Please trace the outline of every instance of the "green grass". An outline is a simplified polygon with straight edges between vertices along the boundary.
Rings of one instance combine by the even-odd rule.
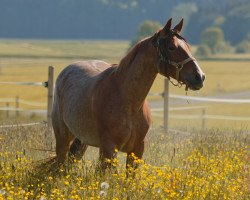
[[[100,41],[82,40],[36,40],[0,40],[0,57],[5,58],[41,58],[64,59],[103,59],[112,62],[116,61],[117,58],[121,57],[127,50],[129,43],[126,41],[108,41],[104,40]]]

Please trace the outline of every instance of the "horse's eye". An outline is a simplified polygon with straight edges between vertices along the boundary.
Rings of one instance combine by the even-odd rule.
[[[175,47],[171,45],[172,46],[168,46],[168,50],[170,51],[174,51],[175,49]]]

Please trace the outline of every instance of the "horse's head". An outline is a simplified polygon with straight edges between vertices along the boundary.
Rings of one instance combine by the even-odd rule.
[[[168,20],[168,21],[164,28],[154,35],[153,39],[153,43],[157,51],[158,60],[157,69],[159,73],[167,77],[172,77],[178,81],[177,85],[186,84],[186,91],[189,87],[192,90],[198,90],[203,87],[203,83],[205,79],[205,76],[198,64],[196,60],[191,54],[188,43],[186,41],[180,34],[183,26],[183,18],[173,29],[171,28],[172,22],[172,18]]]

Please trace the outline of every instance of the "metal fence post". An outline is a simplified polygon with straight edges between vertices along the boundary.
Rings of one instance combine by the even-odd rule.
[[[169,127],[169,81],[166,77],[164,80],[164,131],[167,132]]]

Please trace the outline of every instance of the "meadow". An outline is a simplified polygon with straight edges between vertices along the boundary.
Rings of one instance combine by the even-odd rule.
[[[102,176],[96,173],[95,169],[98,159],[98,149],[90,147],[81,161],[77,161],[72,165],[68,164],[64,167],[52,172],[46,167],[42,168],[38,165],[55,155],[55,142],[53,138],[49,146],[45,138],[46,126],[42,125],[30,127],[0,128],[0,199],[37,199],[41,200],[54,199],[198,199],[250,199],[250,167],[249,163],[250,149],[249,121],[238,121],[210,119],[206,121],[206,130],[201,130],[202,119],[170,119],[169,125],[171,129],[183,130],[164,132],[162,128],[162,112],[157,112],[153,119],[153,125],[147,137],[147,143],[143,160],[136,160],[141,166],[126,179],[125,164],[125,156],[122,152],[118,154],[118,159],[111,163],[118,168],[118,173],[109,172]],[[55,69],[55,77],[66,66],[75,61],[85,59],[100,59],[117,64],[127,51],[130,42],[124,41],[50,41],[22,40],[0,40],[0,82],[10,81],[19,82],[39,82],[47,81],[48,66],[53,65]],[[223,59],[214,61],[199,60],[199,63],[206,74],[206,80],[204,88],[198,92],[189,91],[187,95],[194,96],[215,96],[250,90],[250,62],[246,60],[229,60]],[[1,84],[0,98],[14,98],[18,96],[23,100],[45,103],[40,109],[46,109],[47,90],[41,87],[33,86],[18,86]],[[187,102],[179,104],[176,100],[171,107],[206,106],[206,114],[217,115],[249,117],[250,113],[249,104],[196,103],[192,102]],[[6,120],[6,114],[4,110],[0,114],[0,124],[13,124],[25,122],[46,120],[44,116],[26,116],[22,115],[18,118],[12,117]],[[171,115],[201,115],[202,109],[169,112]],[[150,92],[163,92],[163,77],[158,76]],[[170,93],[185,95],[184,87],[180,89],[170,85]],[[246,58],[246,55],[224,55],[230,58]],[[21,108],[32,109],[38,109],[34,106],[21,105]],[[154,102],[161,100],[155,97],[148,97],[149,101]],[[0,102],[0,107],[4,107],[6,102]]]
[[[100,59],[112,63],[119,63],[119,61],[126,53],[129,47],[129,41],[78,41],[34,40],[0,40],[0,82],[8,81],[21,82],[42,82],[47,81],[47,68],[51,65],[55,67],[55,78],[63,68],[73,62],[86,59]],[[194,96],[213,96],[250,90],[250,81],[249,77],[250,71],[250,62],[246,59],[250,55],[235,54],[230,55],[218,56],[214,58],[223,60],[199,60],[199,63],[206,75],[206,80],[203,89],[197,92],[189,91],[187,95]],[[23,86],[7,85],[1,84],[0,98],[14,98],[18,95],[20,99],[45,104],[40,107],[35,107],[22,104],[20,108],[29,109],[46,109],[47,89],[35,86]],[[175,106],[191,106],[199,104],[206,107],[206,114],[211,115],[226,115],[231,116],[246,117],[250,116],[249,104],[228,104],[216,103],[210,104],[186,102],[184,105],[172,105]],[[238,127],[238,129],[249,128],[249,121],[226,121],[209,119],[206,124],[208,128],[222,128],[221,125],[225,128],[229,129]],[[179,128],[187,130],[190,127],[199,127],[202,121],[198,120],[183,119],[183,120],[170,119],[170,127],[175,128]],[[164,89],[164,77],[158,76],[151,89],[150,93],[161,93]],[[181,89],[170,85],[170,93],[175,94],[186,95],[183,86]],[[154,116],[154,125],[158,126],[163,124],[162,117],[162,111]],[[185,114],[201,115],[202,110],[195,110],[185,111]],[[148,100],[153,101],[160,101],[159,97],[148,96]],[[6,121],[5,112],[0,112],[2,121]],[[6,107],[6,102],[0,102],[0,107]],[[173,114],[180,114],[184,111],[172,111]],[[39,116],[33,115],[35,121]],[[15,102],[9,105],[14,107]],[[233,58],[237,60],[226,60]],[[195,51],[195,46],[191,50]],[[232,97],[237,99],[237,96]],[[24,118],[18,119],[23,120]]]
[[[241,200],[250,198],[250,192],[249,183],[250,177],[249,154],[249,133],[230,131],[232,132],[224,132],[211,130],[203,132],[181,133],[170,132],[167,134],[159,129],[151,129],[147,137],[148,142],[145,149],[144,160],[135,160],[141,165],[135,172],[131,171],[128,178],[126,178],[125,164],[125,154],[119,152],[118,159],[111,164],[117,167],[118,173],[110,171],[101,177],[96,171],[96,166],[98,159],[98,149],[90,147],[81,161],[76,161],[71,165],[67,165],[52,172],[43,165],[40,168],[41,159],[53,157],[54,151],[45,151],[44,134],[46,127],[42,126],[34,127],[23,127],[1,130],[0,149],[0,199],[37,199],[41,200],[50,199],[166,199],[230,199]]]

